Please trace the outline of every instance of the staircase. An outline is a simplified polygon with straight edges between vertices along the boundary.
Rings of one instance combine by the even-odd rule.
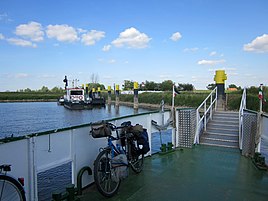
[[[239,119],[238,112],[233,112],[221,110],[220,110],[214,113],[212,120],[209,121],[207,125],[207,130],[203,132],[203,133],[200,137],[200,144],[214,146],[233,148],[239,148]]]

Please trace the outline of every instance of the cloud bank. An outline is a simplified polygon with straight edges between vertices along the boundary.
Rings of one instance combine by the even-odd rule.
[[[249,43],[244,45],[243,50],[244,48],[244,51],[252,52],[263,53],[268,52],[268,35],[266,34],[261,35],[263,36],[259,36],[254,39],[254,40]]]

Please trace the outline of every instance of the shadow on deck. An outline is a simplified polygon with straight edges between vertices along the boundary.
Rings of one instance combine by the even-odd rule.
[[[191,149],[178,150],[163,156],[156,154],[151,157],[146,158],[144,165],[144,169],[141,174],[136,175],[130,169],[130,174],[128,178],[122,182],[118,194],[108,200],[99,193],[94,185],[84,191],[83,197],[81,197],[81,201],[95,201],[99,200],[120,201],[175,201],[180,200],[184,201],[223,200],[246,200],[251,201],[255,200],[262,201],[268,201],[268,172],[258,170],[253,164],[251,160],[242,156],[239,150],[217,147],[211,147],[202,145],[198,145]]]

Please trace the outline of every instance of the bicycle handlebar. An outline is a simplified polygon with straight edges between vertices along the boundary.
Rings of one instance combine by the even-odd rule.
[[[130,125],[131,127],[131,122],[129,121],[125,122],[124,122],[120,125],[122,126],[117,126],[109,122],[105,123],[107,124],[107,127],[108,125],[110,129],[111,127],[111,130],[115,131],[115,130],[129,127]]]
[[[0,166],[0,170],[2,170],[6,172],[11,171],[11,165],[4,164]]]

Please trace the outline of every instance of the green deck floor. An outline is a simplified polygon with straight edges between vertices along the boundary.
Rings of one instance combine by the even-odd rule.
[[[191,149],[178,150],[169,154],[161,156],[157,154],[150,157],[146,158],[144,165],[144,170],[139,174],[134,174],[131,170],[129,177],[122,182],[118,193],[113,197],[108,199],[103,197],[97,190],[94,184],[88,189],[84,193],[80,201],[96,201],[100,200],[119,201],[211,201],[229,200],[240,201],[268,201],[268,172],[258,170],[249,158],[241,156],[239,150],[198,145]]]

